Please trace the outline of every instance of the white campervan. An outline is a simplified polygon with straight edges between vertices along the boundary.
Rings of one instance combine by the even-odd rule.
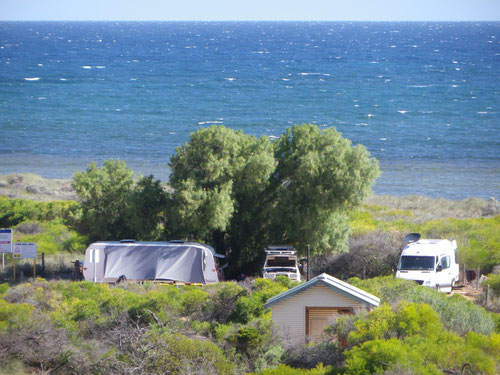
[[[421,285],[431,287],[437,290],[450,293],[454,284],[459,280],[459,266],[457,256],[457,246],[456,241],[452,241],[440,239],[420,239],[420,235],[416,233],[412,233],[405,238],[407,244],[402,251],[396,274],[397,278],[412,280],[416,281]]]
[[[263,278],[268,279],[274,279],[278,276],[286,276],[294,281],[299,281],[301,280],[296,253],[296,250],[290,246],[269,246],[265,249],[266,255],[266,259],[263,268]]]

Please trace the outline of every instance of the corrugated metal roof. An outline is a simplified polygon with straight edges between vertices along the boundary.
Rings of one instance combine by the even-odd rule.
[[[338,293],[342,294],[359,302],[370,306],[371,307],[377,307],[380,303],[380,299],[377,297],[360,289],[331,276],[325,273],[324,273],[304,283],[269,299],[264,306],[264,308],[268,308],[289,298],[318,284],[323,285]]]

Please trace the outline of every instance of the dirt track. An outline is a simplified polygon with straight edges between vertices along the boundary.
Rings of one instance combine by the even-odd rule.
[[[482,294],[482,288],[478,289],[477,290],[476,285],[473,281],[473,283],[464,285],[465,286],[454,288],[450,296],[455,294],[460,295],[469,300],[475,302],[478,297]]]

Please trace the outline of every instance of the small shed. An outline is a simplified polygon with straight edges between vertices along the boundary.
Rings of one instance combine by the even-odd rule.
[[[320,339],[327,325],[331,324],[341,314],[353,314],[360,309],[370,310],[378,306],[380,302],[380,298],[324,273],[308,281],[269,299],[264,307],[271,309],[272,320],[278,326],[281,338],[292,342],[309,340],[316,341]]]

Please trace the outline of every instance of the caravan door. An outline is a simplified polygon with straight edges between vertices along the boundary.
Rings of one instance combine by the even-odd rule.
[[[86,281],[93,281],[94,283],[102,281],[103,275],[104,249],[98,248],[89,247],[86,251],[85,258],[83,266],[83,273]]]

